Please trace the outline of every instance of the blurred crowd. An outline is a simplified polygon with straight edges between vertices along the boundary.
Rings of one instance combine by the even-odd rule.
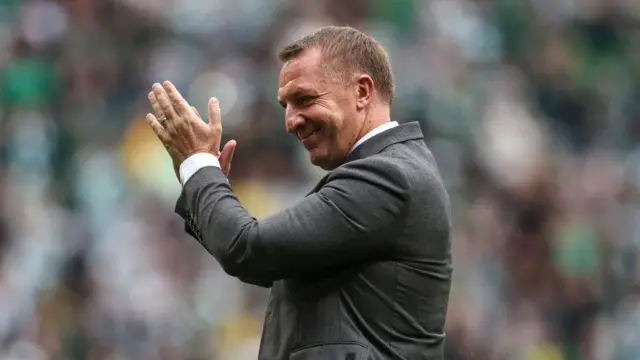
[[[142,120],[149,109],[146,96],[153,81],[172,80],[191,103],[205,113],[206,100],[215,94],[222,102],[224,136],[239,141],[230,183],[245,205],[258,219],[298,201],[322,173],[309,164],[305,150],[284,131],[283,113],[276,102],[279,47],[325,24],[353,25],[377,37],[389,51],[397,83],[393,120],[420,122],[449,189],[455,216],[453,235],[454,278],[447,324],[447,360],[632,360],[640,358],[640,1],[632,0],[188,0],[0,0],[0,359],[88,359],[255,360],[268,290],[247,286],[227,276],[197,242],[185,235],[173,208],[180,189],[165,151]]]

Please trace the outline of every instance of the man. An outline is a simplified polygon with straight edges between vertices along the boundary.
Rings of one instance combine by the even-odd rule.
[[[394,84],[387,55],[379,43],[355,29],[344,27],[326,27],[286,47],[279,56],[284,63],[279,80],[278,100],[285,109],[286,130],[298,138],[309,153],[311,163],[330,171],[300,203],[263,220],[255,220],[240,204],[226,178],[236,143],[230,140],[219,153],[221,130],[220,107],[214,98],[209,103],[209,125],[205,124],[170,82],[155,85],[149,97],[155,114],[148,114],[147,120],[171,155],[183,186],[175,211],[186,220],[187,230],[216,258],[227,273],[246,282],[272,288],[261,343],[259,359],[278,360],[443,359],[444,327],[451,277],[449,201],[434,160],[424,141],[419,125],[415,123],[400,125],[390,120],[390,106],[393,98]]]

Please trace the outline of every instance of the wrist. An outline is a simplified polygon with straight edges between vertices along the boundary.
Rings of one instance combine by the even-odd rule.
[[[179,175],[181,184],[184,185],[196,172],[202,168],[211,166],[220,168],[221,167],[217,156],[209,152],[198,152],[191,155],[182,161],[179,166]]]

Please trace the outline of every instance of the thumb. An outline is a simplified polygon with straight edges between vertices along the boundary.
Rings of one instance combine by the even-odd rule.
[[[231,169],[231,164],[235,150],[237,146],[237,142],[234,140],[229,140],[224,146],[219,158],[220,163],[223,173],[227,176],[229,176]]]

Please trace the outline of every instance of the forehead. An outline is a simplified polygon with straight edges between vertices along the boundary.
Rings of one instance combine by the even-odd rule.
[[[320,49],[316,48],[311,48],[304,51],[295,58],[285,63],[282,68],[280,73],[279,82],[278,99],[284,98],[288,94],[298,90],[316,91],[320,91],[329,84],[330,80],[324,73],[321,67],[322,55]]]

